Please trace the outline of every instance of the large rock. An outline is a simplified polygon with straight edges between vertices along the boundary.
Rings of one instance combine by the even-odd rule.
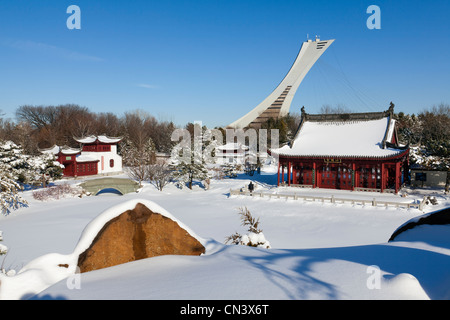
[[[152,211],[147,207],[141,203],[137,203],[134,209],[128,210],[109,220],[97,234],[89,248],[80,254],[78,260],[78,266],[81,272],[86,272],[146,258],[164,255],[200,255],[205,252],[205,248],[196,238],[192,236],[175,221],[161,214]]]

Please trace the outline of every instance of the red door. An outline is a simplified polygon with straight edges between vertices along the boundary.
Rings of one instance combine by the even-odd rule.
[[[319,173],[320,185],[321,188],[326,188],[335,189],[336,187],[336,183],[337,171],[335,167],[329,166],[323,166]]]
[[[63,163],[64,166],[63,173],[64,176],[74,176],[74,171],[75,167],[73,162],[66,162],[68,163]]]
[[[338,167],[337,170],[337,181],[336,183],[337,189],[349,190],[353,190],[352,181],[352,175],[351,170],[346,167]]]

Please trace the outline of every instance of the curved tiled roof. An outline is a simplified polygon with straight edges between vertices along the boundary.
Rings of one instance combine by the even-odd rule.
[[[81,138],[74,138],[77,142],[85,144],[88,144],[96,142],[97,140],[102,143],[117,143],[121,141],[123,139],[120,137],[109,137],[105,135],[100,135],[98,136],[92,135],[87,137]]]

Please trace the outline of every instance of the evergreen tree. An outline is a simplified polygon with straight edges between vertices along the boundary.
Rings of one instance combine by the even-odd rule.
[[[9,177],[15,181],[24,182],[26,181],[26,171],[29,169],[28,158],[23,152],[22,148],[21,148],[11,141],[2,141],[0,144],[0,161],[2,165],[3,170],[9,173]]]
[[[10,213],[11,211],[27,205],[27,202],[19,195],[19,191],[22,190],[21,185],[11,178],[11,176],[5,164],[0,162],[0,210],[1,214],[6,215]]]
[[[26,158],[22,153],[20,148],[10,141],[0,143],[0,212],[5,215],[9,214],[12,209],[16,209],[27,204],[27,202],[19,195],[19,191],[22,190],[21,185],[16,181],[25,180],[25,172],[28,166]]]
[[[406,115],[401,112],[396,116],[399,138],[400,142],[405,144],[410,142],[411,148],[410,158],[412,166],[417,165],[426,169],[450,170],[450,106],[442,104],[420,112],[418,116],[412,115]]]
[[[63,166],[58,162],[53,154],[41,154],[41,155],[29,157],[28,161],[29,167],[26,173],[25,182],[34,185],[41,185],[45,188],[49,182],[61,179],[63,174]]]
[[[200,127],[199,124],[195,124],[189,123],[186,128],[190,135],[191,141],[184,146],[178,145],[172,151],[172,157],[170,165],[173,169],[173,177],[179,181],[182,188],[186,183],[191,190],[192,188],[194,179],[205,180],[209,178],[208,171],[205,165],[204,151],[205,145],[203,141],[203,132],[207,131],[206,127]],[[196,135],[194,130],[202,133],[202,134]]]
[[[192,163],[181,162],[175,166],[173,174],[174,178],[178,179],[182,186],[187,184],[190,190],[192,188],[194,179],[203,180],[208,179],[208,172],[206,168],[203,163]]]
[[[61,178],[63,166],[57,162],[53,154],[42,154],[34,156],[25,155],[21,147],[10,141],[0,142],[0,161],[12,180],[21,184],[39,185],[42,183],[44,187],[47,181],[53,181]]]
[[[278,145],[282,146],[290,141],[294,136],[296,132],[300,119],[299,115],[291,114],[287,114],[286,116],[278,118],[279,119],[270,118],[262,124],[261,129],[267,129],[269,133],[270,129],[278,129],[279,134],[279,138]],[[272,136],[268,135],[268,146],[272,145],[271,137]]]

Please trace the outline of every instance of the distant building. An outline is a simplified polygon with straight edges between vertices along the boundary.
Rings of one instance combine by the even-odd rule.
[[[401,146],[398,142],[396,127],[396,122],[393,118],[393,104],[388,111],[367,113],[311,115],[305,112],[303,108],[301,121],[295,137],[289,145],[269,151],[279,157],[278,184],[285,184],[289,186],[305,186],[315,188],[376,191],[384,192],[388,191],[398,193],[403,183],[407,180],[409,168],[409,146]],[[288,174],[285,182],[284,173]]]
[[[411,169],[411,187],[432,187],[443,188],[447,186],[450,179],[450,171],[429,170],[425,169],[417,168],[413,168],[415,169]]]
[[[57,157],[57,161],[64,165],[63,174],[65,176],[71,177],[84,176],[103,174],[118,173],[122,171],[122,157],[117,152],[117,145],[123,138],[113,138],[102,135],[98,136],[91,136],[83,138],[73,138],[83,146],[80,149],[65,147],[54,146],[51,148],[40,150],[44,153],[52,153]]]
[[[249,154],[249,147],[245,145],[238,143],[227,143],[227,144],[216,147],[215,152],[216,163],[224,165],[227,164],[239,164],[243,165],[246,161]]]

